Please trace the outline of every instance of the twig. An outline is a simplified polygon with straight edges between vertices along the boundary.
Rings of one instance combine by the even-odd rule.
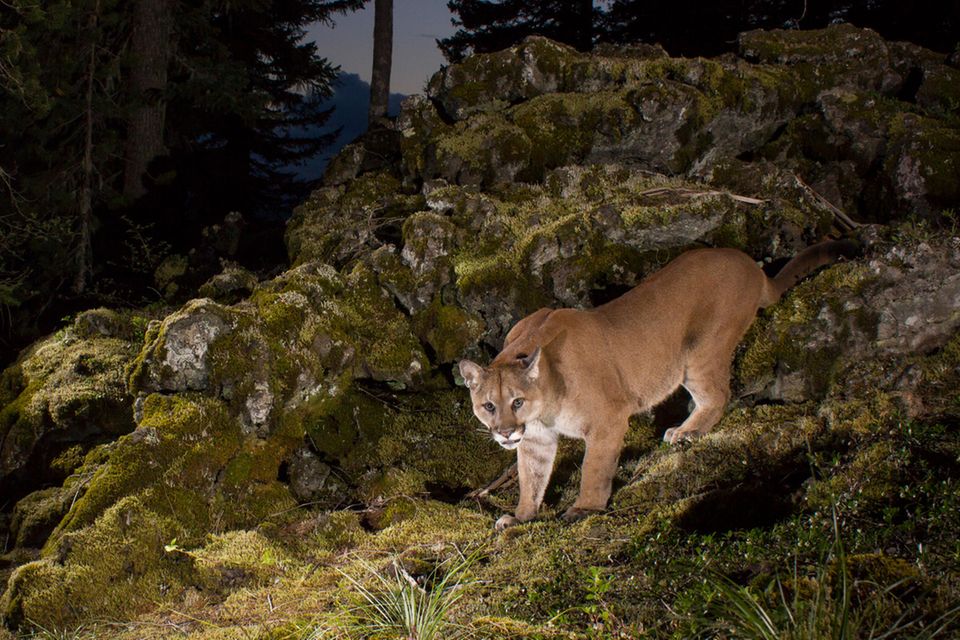
[[[466,496],[470,499],[476,499],[485,497],[493,491],[517,481],[518,476],[517,463],[514,463],[509,467],[495,480],[487,486],[481,489],[473,491]]]
[[[856,229],[861,225],[852,219],[827,199],[812,188],[797,174],[793,174],[798,186],[802,189],[818,204],[829,211],[834,217],[839,227],[844,231],[851,231]]]
[[[661,187],[657,187],[640,192],[639,195],[643,196],[654,197],[664,195],[674,195],[691,199],[708,197],[721,196],[725,195],[738,202],[755,205],[764,204],[767,200],[734,194],[724,191],[715,190],[705,191],[701,191],[685,188]]]

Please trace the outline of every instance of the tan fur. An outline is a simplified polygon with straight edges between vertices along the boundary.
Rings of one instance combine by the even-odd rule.
[[[760,308],[774,303],[800,276],[846,252],[843,243],[823,243],[805,250],[771,280],[748,255],[733,249],[703,249],[687,252],[622,296],[593,310],[541,309],[518,322],[507,335],[503,350],[487,368],[462,360],[459,368],[470,391],[475,414],[503,447],[518,450],[520,500],[514,516],[503,516],[497,523],[498,529],[534,518],[538,511],[551,474],[559,436],[579,438],[586,442],[579,497],[563,517],[572,520],[605,509],[630,416],[653,408],[682,384],[691,395],[696,407],[680,426],[667,431],[663,439],[671,443],[705,434],[720,420],[729,399],[730,367],[734,350]]]

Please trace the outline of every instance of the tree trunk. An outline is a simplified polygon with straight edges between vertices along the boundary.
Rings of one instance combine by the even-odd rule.
[[[577,0],[577,5],[580,23],[580,28],[577,33],[577,40],[574,46],[580,51],[587,52],[593,50],[593,0]]]
[[[173,18],[173,0],[137,0],[133,11],[129,81],[133,107],[127,123],[124,157],[125,161],[123,195],[133,200],[145,193],[143,179],[147,173],[149,163],[156,157],[166,152],[164,141],[165,94],[167,83],[167,71],[170,58]]]
[[[393,0],[375,0],[375,15],[373,59],[368,117],[368,124],[373,125],[377,119],[386,117],[388,110],[393,41]]]
[[[84,127],[84,149],[81,167],[81,181],[78,206],[79,221],[78,228],[78,245],[76,249],[76,272],[72,290],[77,295],[84,293],[92,272],[92,222],[94,166],[93,161],[93,134],[94,124],[93,101],[97,56],[97,40],[96,35],[99,13],[99,2],[96,2],[88,21],[91,39],[87,70],[85,98]]]

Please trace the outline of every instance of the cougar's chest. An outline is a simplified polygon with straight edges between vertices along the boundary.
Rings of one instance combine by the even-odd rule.
[[[574,438],[582,439],[585,435],[586,420],[576,412],[564,407],[549,423],[545,423],[538,420],[528,424],[528,429],[532,423],[537,429],[541,429],[554,434]]]

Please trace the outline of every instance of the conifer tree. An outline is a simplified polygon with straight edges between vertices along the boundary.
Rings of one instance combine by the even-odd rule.
[[[168,244],[180,243],[183,252],[199,239],[199,228],[233,210],[249,213],[268,211],[278,217],[304,189],[285,168],[317,153],[332,137],[308,133],[307,126],[321,125],[327,114],[321,105],[337,72],[304,37],[308,25],[362,6],[363,0],[53,0],[4,0],[0,5],[0,312],[0,335],[44,315],[63,316],[65,301],[81,296],[90,303],[112,295],[145,295],[154,269]],[[132,280],[124,293],[115,289],[123,279]]]

